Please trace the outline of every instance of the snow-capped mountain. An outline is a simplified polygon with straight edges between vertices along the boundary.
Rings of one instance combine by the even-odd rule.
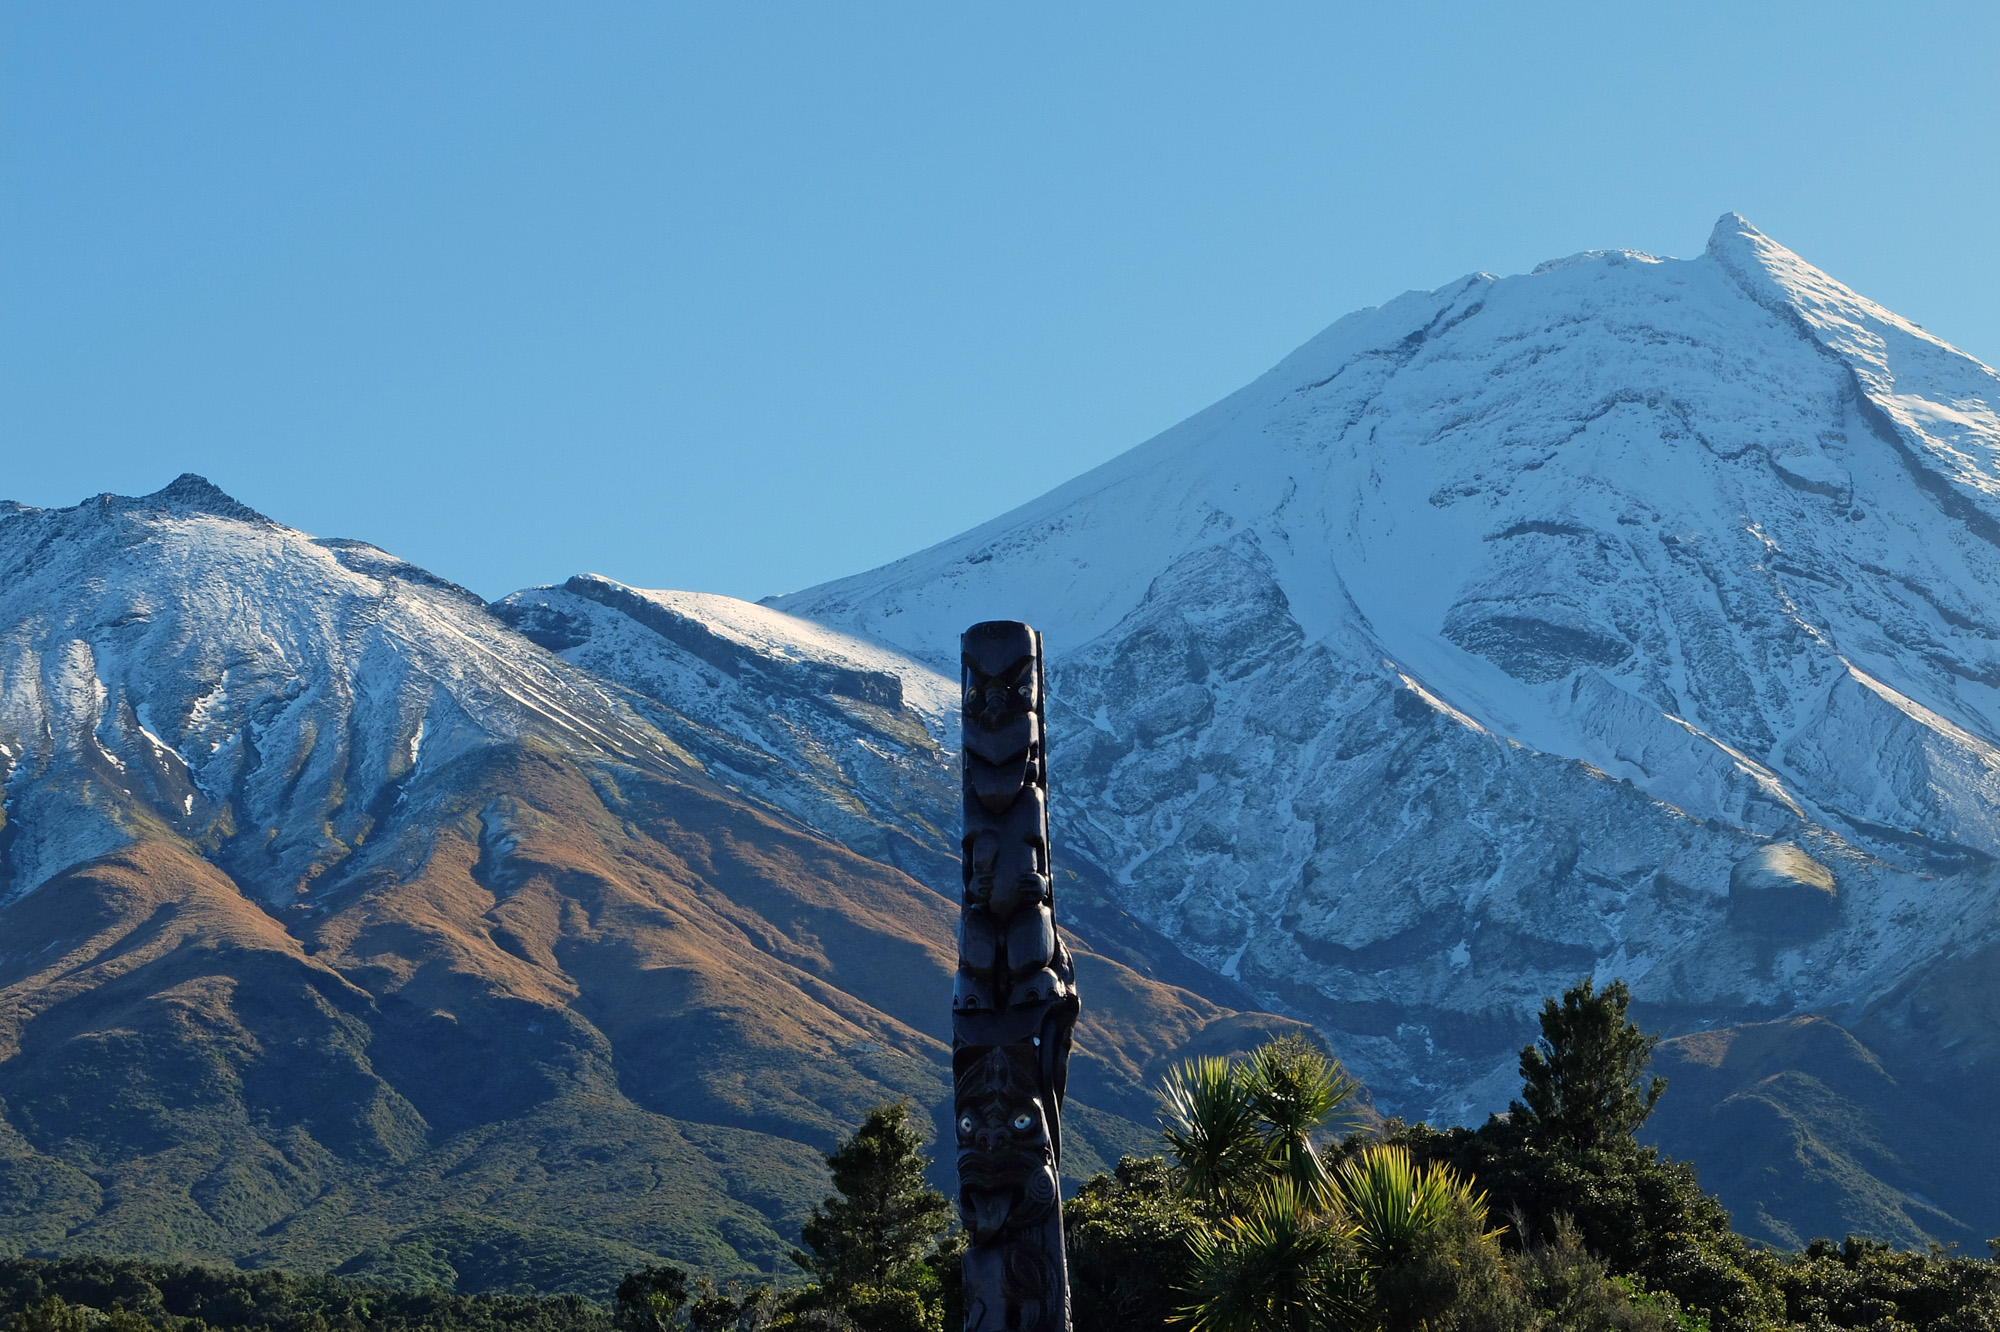
[[[75,1249],[223,1259],[484,1288],[527,1282],[603,1296],[624,1272],[666,1256],[715,1272],[781,1269],[805,1209],[824,1189],[823,1152],[871,1106],[903,1095],[948,1114],[948,1012],[956,903],[925,881],[950,855],[932,809],[953,785],[941,738],[953,689],[924,668],[804,621],[722,598],[641,594],[590,578],[498,607],[362,542],[317,539],[260,516],[195,476],[150,496],[0,513],[0,1176],[0,1251]],[[1186,960],[1104,903],[1104,947],[1073,938],[1094,1003],[1077,1036],[1091,1060],[1073,1081],[1071,1170],[1103,1169],[1147,1139],[1151,1084],[1183,1049],[1236,1051],[1293,1022],[1220,1004],[1155,977]],[[594,652],[630,686],[548,649]]]
[[[1343,318],[1248,387],[1144,445],[967,534],[888,566],[767,603],[952,671],[958,628],[985,617],[1024,617],[1047,635],[1058,840],[1126,908],[1265,1000],[1320,1023],[1392,1111],[1461,1121],[1504,1106],[1535,1001],[1587,972],[1622,977],[1669,1031],[1820,1009],[1853,1019],[1942,956],[1970,956],[2000,934],[2000,377],[1728,215],[1692,261],[1602,250],[1509,278],[1480,274]]]

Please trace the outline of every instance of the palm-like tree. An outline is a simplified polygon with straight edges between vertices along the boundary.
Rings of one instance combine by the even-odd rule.
[[[1331,1181],[1311,1137],[1326,1126],[1330,1118],[1354,1096],[1358,1086],[1336,1062],[1297,1036],[1267,1042],[1252,1053],[1245,1074],[1252,1109],[1266,1126],[1268,1156],[1273,1169],[1313,1199],[1322,1195]]]
[[[1190,1300],[1177,1320],[1193,1332],[1326,1332],[1351,1326],[1366,1305],[1365,1275],[1351,1259],[1351,1223],[1320,1208],[1289,1179],[1271,1181],[1244,1214],[1223,1219],[1213,1230],[1198,1232],[1193,1241],[1193,1276],[1185,1292]]]
[[[1261,1182],[1261,1167],[1267,1152],[1247,1078],[1233,1062],[1210,1055],[1188,1061],[1171,1070],[1160,1093],[1163,1136],[1182,1168],[1184,1185],[1189,1194],[1226,1210],[1236,1200],[1253,1196]]]
[[[1487,1213],[1485,1196],[1445,1164],[1434,1162],[1422,1168],[1414,1167],[1406,1147],[1380,1143],[1368,1146],[1338,1169],[1332,1184],[1332,1199],[1354,1228],[1354,1238],[1364,1260],[1376,1270],[1407,1260],[1419,1239],[1456,1215],[1470,1216],[1475,1228],[1485,1224]],[[1485,1238],[1496,1238],[1501,1231],[1487,1232]]]
[[[1180,1322],[1193,1332],[1327,1332],[1366,1327],[1402,1332],[1422,1326],[1440,1292],[1427,1237],[1486,1245],[1500,1232],[1482,1233],[1487,1215],[1485,1196],[1440,1162],[1418,1169],[1403,1146],[1374,1143],[1331,1173],[1311,1140],[1358,1090],[1336,1062],[1296,1037],[1264,1044],[1241,1064],[1213,1057],[1191,1060],[1172,1070],[1160,1095],[1165,1138],[1180,1162],[1187,1192],[1210,1203],[1215,1219],[1193,1239],[1193,1272]]]
[[[1333,1203],[1352,1227],[1355,1245],[1367,1272],[1372,1301],[1370,1322],[1385,1332],[1420,1332],[1456,1303],[1494,1296],[1482,1278],[1501,1270],[1493,1243],[1501,1231],[1483,1231],[1487,1216],[1485,1196],[1441,1162],[1417,1168],[1404,1147],[1377,1143],[1367,1147],[1337,1170],[1332,1188]]]

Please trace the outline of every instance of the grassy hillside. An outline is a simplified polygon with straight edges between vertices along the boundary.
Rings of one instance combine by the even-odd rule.
[[[275,916],[190,845],[158,829],[0,909],[0,1252],[120,1254],[332,1272],[467,1290],[604,1292],[624,1272],[662,1258],[720,1275],[783,1270],[804,1209],[826,1190],[821,1153],[870,1106],[907,1095],[930,1115],[944,1107],[954,904],[902,874],[840,848],[698,776],[598,763],[527,745],[478,751],[426,782],[425,808],[382,872]],[[1150,1133],[1150,1083],[1186,1050],[1243,1050],[1288,1022],[1231,1011],[1080,947],[1084,999],[1066,1164],[1079,1178],[1106,1168]]]
[[[1703,1182],[1732,1209],[1737,1230],[1766,1243],[1792,1249],[1831,1231],[1864,1235],[1911,1250],[1936,1239],[1976,1253],[2000,1227],[2000,1167],[1989,1152],[1966,1150],[1990,1137],[1990,1105],[1957,1105],[1951,1092],[1974,1093],[1977,1087],[1928,1084],[1909,1073],[1912,1062],[1938,1066],[1873,1024],[1874,1046],[1827,1018],[1808,1016],[1689,1034],[1662,1043],[1655,1060],[1671,1087],[1646,1135],[1676,1157],[1700,1162]]]

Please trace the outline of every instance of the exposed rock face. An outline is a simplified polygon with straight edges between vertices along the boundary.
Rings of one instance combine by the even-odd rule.
[[[1836,283],[1732,214],[1693,261],[1594,251],[1509,279],[1480,274],[1344,318],[1254,384],[1152,441],[1026,506],[925,553],[770,603],[941,665],[958,624],[998,615],[1035,619],[1050,644],[1056,796],[1081,872],[1200,961],[1327,1030],[1390,1110],[1457,1121],[1505,1104],[1535,1003],[1587,972],[1629,980],[1642,1010],[1672,1031],[1825,1009],[1856,1023],[1934,964],[2000,940],[2000,617],[2000,383],[1991,370]],[[1985,1084],[1933,1088],[1966,1104]]]
[[[1838,919],[1838,896],[1833,872],[1791,843],[1781,842],[1760,847],[1737,863],[1730,874],[1730,910],[1736,922],[1775,941],[1794,942],[1807,939],[1830,928]]]

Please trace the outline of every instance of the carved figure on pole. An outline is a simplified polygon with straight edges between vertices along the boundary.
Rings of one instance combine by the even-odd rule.
[[[1079,1008],[1070,956],[1055,928],[1048,816],[1041,638],[1028,624],[996,620],[974,625],[962,637],[964,838],[959,960],[953,1004],[954,1082],[961,1218],[969,1239],[964,1263],[966,1332],[1070,1332],[1069,1306],[1059,1191],[1061,1112],[1072,1032]]]

